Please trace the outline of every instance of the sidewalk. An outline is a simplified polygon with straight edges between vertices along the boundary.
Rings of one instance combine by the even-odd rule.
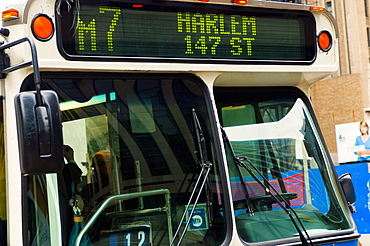
[[[370,234],[362,234],[360,239],[359,241],[361,242],[362,246],[369,246],[370,244]]]

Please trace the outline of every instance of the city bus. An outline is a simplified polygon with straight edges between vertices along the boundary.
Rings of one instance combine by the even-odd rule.
[[[1,184],[0,227],[1,245],[139,245],[296,245],[349,246],[360,245],[358,232],[351,216],[354,211],[355,195],[349,173],[338,177],[329,156],[309,99],[309,89],[312,84],[333,74],[338,68],[338,39],[335,21],[331,13],[321,7],[273,1],[236,0],[9,0],[2,11],[2,27],[0,31],[1,120],[0,179]]]

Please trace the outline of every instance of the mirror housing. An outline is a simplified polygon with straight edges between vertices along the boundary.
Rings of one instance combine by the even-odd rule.
[[[42,105],[37,105],[36,95],[36,91],[28,91],[19,93],[15,97],[15,103],[19,146],[21,169],[21,173],[25,175],[53,173],[59,172],[64,168],[63,149],[63,141],[62,128],[59,105],[59,101],[57,95],[54,91],[46,91],[42,90],[41,95]]]
[[[345,173],[338,178],[339,182],[340,183],[344,193],[345,197],[346,200],[350,210],[352,213],[356,212],[355,208],[353,205],[356,201],[356,196],[354,187],[351,175],[350,173]]]

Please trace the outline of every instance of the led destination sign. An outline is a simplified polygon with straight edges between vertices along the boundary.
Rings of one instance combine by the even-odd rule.
[[[95,5],[81,3],[80,10],[76,13],[65,11],[62,15],[62,46],[67,55],[72,58],[101,57],[116,57],[134,59],[156,59],[189,60],[213,62],[247,62],[251,61],[270,62],[288,61],[311,62],[315,56],[315,38],[314,21],[309,13],[294,11],[272,11],[267,9],[243,8],[238,8],[226,6],[216,6],[188,4],[183,3],[171,6],[160,4],[145,4],[141,5],[129,4],[123,4],[119,6]],[[78,25],[73,27],[74,16],[79,16]]]

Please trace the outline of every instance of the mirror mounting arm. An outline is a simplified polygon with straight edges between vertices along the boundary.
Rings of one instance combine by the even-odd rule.
[[[54,91],[41,91],[41,78],[38,63],[36,47],[32,39],[25,37],[6,44],[0,44],[1,67],[3,71],[0,71],[2,78],[5,78],[7,74],[16,70],[27,67],[32,65],[34,71],[33,75],[34,77],[35,91],[31,92],[29,91],[21,92],[15,96],[15,103],[17,123],[21,170],[23,175],[53,173],[61,171],[64,167],[63,156],[63,144],[61,120],[59,106],[59,101],[57,95]],[[10,66],[9,58],[4,50],[25,42],[29,42],[32,60],[30,61]]]
[[[5,75],[11,72],[22,68],[27,67],[32,65],[34,70],[34,80],[36,91],[36,98],[37,106],[39,106],[43,105],[42,100],[41,91],[40,93],[41,87],[41,78],[39,69],[38,62],[36,47],[33,40],[28,37],[24,37],[15,41],[5,44],[0,45],[0,51],[3,52],[4,50],[25,42],[28,42],[30,46],[32,60],[30,61],[19,64],[13,66],[9,66],[5,68],[0,72]]]

